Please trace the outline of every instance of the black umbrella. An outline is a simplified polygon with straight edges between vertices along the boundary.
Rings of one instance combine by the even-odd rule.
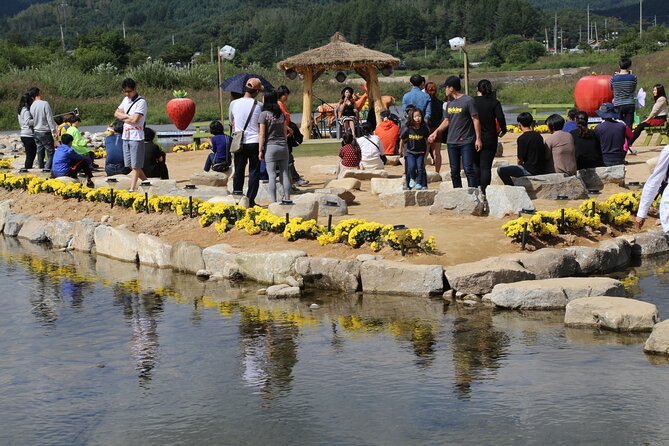
[[[224,80],[219,86],[223,91],[236,93],[243,94],[245,90],[245,86],[248,79],[253,78],[258,78],[261,82],[266,92],[274,89],[271,83],[261,75],[250,73],[240,73]]]

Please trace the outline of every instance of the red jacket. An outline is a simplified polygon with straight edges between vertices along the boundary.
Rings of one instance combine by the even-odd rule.
[[[375,133],[380,139],[382,143],[384,152],[387,155],[394,155],[395,151],[395,147],[399,137],[400,131],[399,127],[391,120],[385,120],[379,124],[376,128]]]

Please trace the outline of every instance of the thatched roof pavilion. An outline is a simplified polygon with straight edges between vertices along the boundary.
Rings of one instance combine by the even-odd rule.
[[[388,67],[395,67],[399,65],[400,60],[390,55],[377,51],[368,49],[362,46],[349,43],[341,33],[336,32],[331,38],[329,43],[321,47],[303,52],[277,63],[277,67],[282,70],[293,70],[302,75],[304,83],[303,102],[303,110],[301,130],[306,139],[311,137],[310,120],[312,107],[313,89],[313,82],[326,71],[349,70],[354,70],[366,81],[370,104],[374,104],[374,108],[377,118],[377,122],[380,122],[380,112],[384,109],[382,104],[378,76],[378,70]]]

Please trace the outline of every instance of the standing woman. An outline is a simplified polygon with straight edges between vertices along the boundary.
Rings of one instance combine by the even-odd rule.
[[[438,128],[442,121],[444,116],[444,102],[437,98],[437,86],[435,82],[427,82],[425,89],[426,93],[430,96],[430,101],[429,105],[431,112],[427,122],[430,133],[434,132]],[[441,150],[441,143],[442,139],[440,135],[428,147],[429,152],[434,162],[435,171],[439,174],[442,163]]]
[[[338,106],[338,116],[343,127],[343,132],[350,131],[355,137],[355,124],[358,118],[358,111],[355,107],[355,102],[353,96],[353,89],[350,87],[345,87],[341,93],[341,99]]]
[[[279,168],[284,194],[283,200],[290,200],[291,183],[288,169],[289,157],[289,153],[287,141],[288,127],[285,117],[278,103],[278,94],[274,91],[269,91],[264,94],[264,98],[262,110],[258,121],[259,125],[259,159],[265,161],[269,178],[269,188],[273,201],[277,201],[276,185],[277,169],[277,165]]]
[[[501,104],[494,96],[491,81],[484,79],[478,82],[477,89],[477,95],[474,99],[475,106],[479,117],[481,129],[482,149],[474,154],[474,167],[482,192],[485,196],[486,189],[491,181],[491,173],[493,160],[497,151],[498,139],[506,134],[506,123]]]
[[[630,147],[638,138],[643,130],[648,127],[662,126],[666,124],[667,120],[667,100],[664,86],[661,84],[656,84],[653,88],[653,92],[654,104],[647,118],[637,126],[629,143]]]
[[[17,109],[19,125],[20,125],[20,137],[24,146],[26,157],[24,166],[27,170],[33,168],[33,164],[37,153],[37,147],[34,136],[34,121],[30,111],[30,106],[32,105],[34,98],[29,95],[31,94],[25,93],[21,98]]]

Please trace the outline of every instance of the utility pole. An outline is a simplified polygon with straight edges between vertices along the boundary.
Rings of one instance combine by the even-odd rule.
[[[438,51],[438,39],[439,38],[435,37],[435,51]]]
[[[175,45],[175,37],[173,33],[172,38],[172,45]]]
[[[590,15],[589,2],[587,5],[587,30],[588,28],[587,35],[587,43],[589,46],[591,38],[590,23]]]
[[[546,50],[548,53],[549,49],[549,44],[547,28],[545,28],[545,42]]]
[[[639,33],[640,38],[641,37],[643,32],[643,18],[642,20],[643,14],[643,5],[642,7],[643,0],[640,0],[639,12],[640,14]]]
[[[597,25],[596,20],[594,24],[595,34],[595,42],[599,42],[598,36]]]
[[[561,27],[560,32],[560,53],[563,53],[564,51],[563,31],[563,30]]]
[[[65,51],[65,42],[64,38],[63,25],[60,25],[60,29],[61,39],[63,51]]]
[[[581,43],[582,37],[582,28],[580,24],[579,26],[579,44]]]
[[[126,22],[122,21],[122,28],[123,38],[125,41],[126,37],[126,32],[125,23]]]
[[[210,45],[210,64],[214,65],[213,64],[213,42],[211,42]]]
[[[604,39],[607,40],[608,38],[608,20],[609,19],[605,18],[605,30]]]
[[[554,51],[557,55],[557,23],[558,25],[557,13],[555,13],[554,30],[554,44],[553,49],[554,47]]]

